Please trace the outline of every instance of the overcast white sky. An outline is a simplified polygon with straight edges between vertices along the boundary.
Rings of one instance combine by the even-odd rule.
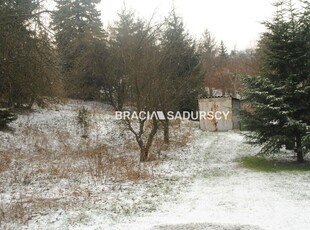
[[[190,34],[197,38],[201,37],[204,30],[207,29],[214,35],[217,41],[223,40],[229,50],[236,49],[241,50],[247,48],[253,48],[255,45],[260,33],[264,31],[264,26],[259,23],[271,18],[274,10],[272,4],[275,0],[124,0],[102,0],[99,8],[102,14],[102,19],[105,26],[117,18],[117,13],[122,7],[124,1],[127,7],[134,9],[138,16],[149,19],[155,11],[157,19],[163,19],[171,9],[174,1],[175,8],[178,15],[182,16],[186,27]]]

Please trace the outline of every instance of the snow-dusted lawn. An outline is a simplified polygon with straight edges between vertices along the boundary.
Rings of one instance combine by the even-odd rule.
[[[71,102],[65,105],[59,105],[52,109],[39,110],[27,115],[23,115],[12,125],[14,132],[0,132],[0,154],[6,154],[6,159],[10,159],[9,168],[0,173],[0,228],[49,229],[273,229],[310,229],[310,172],[295,172],[265,173],[252,171],[241,167],[236,160],[240,156],[257,153],[257,149],[246,144],[242,135],[237,132],[208,133],[200,131],[196,122],[183,122],[180,127],[174,127],[173,134],[174,147],[167,150],[161,149],[160,154],[162,159],[140,165],[139,172],[145,173],[145,177],[119,180],[113,173],[121,171],[123,168],[106,168],[110,173],[103,171],[100,177],[93,175],[95,163],[80,152],[104,144],[110,149],[111,154],[131,157],[138,152],[131,139],[131,135],[115,121],[109,107],[91,103],[82,104],[92,111],[92,120],[88,139],[81,138],[81,132],[76,122],[76,112],[82,105],[76,102]],[[9,219],[11,223],[2,223]],[[190,135],[189,142],[185,139]]]
[[[163,227],[158,229],[280,229],[310,229],[310,223],[309,214],[310,212],[310,174],[306,172],[272,173],[266,173],[256,172],[241,168],[234,159],[243,154],[253,154],[256,150],[244,143],[243,136],[237,133],[231,132],[226,132],[222,133],[200,133],[191,143],[192,149],[190,158],[193,160],[198,159],[202,160],[204,155],[204,166],[199,166],[200,170],[191,184],[176,202],[166,203],[161,211],[147,215],[137,219],[128,225],[129,229],[147,229],[151,226],[184,224],[183,228],[179,226],[175,228],[169,227]],[[195,170],[192,164],[187,165]],[[120,226],[125,228],[126,224]]]

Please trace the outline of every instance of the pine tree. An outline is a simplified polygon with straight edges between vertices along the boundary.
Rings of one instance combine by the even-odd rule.
[[[130,76],[134,70],[132,66],[137,66],[135,63],[138,58],[139,51],[142,46],[143,33],[145,25],[135,17],[135,13],[124,6],[118,14],[119,17],[109,29],[109,33],[110,35],[108,43],[108,66],[107,73],[104,78],[103,89],[105,95],[105,99],[117,110],[122,110],[124,103],[130,102],[131,93],[129,92]]]
[[[208,92],[204,93],[208,96],[212,95],[212,89],[214,86],[212,85],[215,72],[216,68],[216,55],[218,51],[215,38],[214,38],[208,30],[205,30],[205,31],[199,43],[199,51],[198,49],[201,65],[200,71],[204,77],[204,86],[208,88]]]
[[[263,145],[262,153],[273,153],[279,150],[283,146],[289,148],[293,147],[297,155],[297,161],[302,162],[307,149],[304,141],[307,136],[307,128],[309,131],[310,115],[310,87],[309,44],[310,40],[309,31],[309,21],[302,19],[308,10],[304,11],[302,15],[298,14],[290,2],[277,3],[278,10],[272,22],[266,22],[265,24],[267,31],[262,38],[259,51],[261,60],[260,77],[249,77],[245,80],[247,89],[245,95],[252,108],[249,112],[244,112],[244,120],[248,129],[255,132],[250,137],[254,143]]]
[[[171,101],[170,105],[166,105],[172,110],[174,109],[184,111],[195,111],[197,108],[197,100],[198,96],[201,92],[202,86],[202,77],[199,73],[199,57],[196,51],[196,45],[185,29],[182,18],[176,14],[175,9],[172,10],[166,19],[164,25],[161,42],[161,52],[163,57],[162,62],[162,77],[166,87],[170,94],[169,97]]]
[[[198,96],[202,91],[202,75],[199,68],[199,56],[197,51],[196,53],[196,45],[185,29],[182,18],[176,14],[175,9],[173,8],[166,19],[164,24],[160,46],[161,59],[159,77],[162,84],[158,98],[161,106],[161,110],[166,114],[166,119],[162,122],[164,129],[164,142],[169,144],[169,121],[167,118],[167,111],[195,111],[197,108],[197,100]]]
[[[41,13],[39,1],[28,0],[23,1],[1,1],[0,4],[0,92],[0,99],[7,107],[19,107],[26,106],[30,107],[35,102],[43,104],[42,96],[49,96],[53,95],[52,86],[57,80],[57,70],[55,67],[55,55],[51,46],[50,40],[48,36],[41,36],[47,33],[42,26],[42,22],[40,18]]]
[[[87,99],[93,99],[98,96],[100,88],[102,75],[104,74],[104,60],[106,55],[105,32],[102,28],[102,24],[100,20],[100,13],[96,8],[96,4],[100,3],[100,0],[56,0],[56,10],[53,16],[52,28],[55,32],[55,37],[58,50],[61,60],[61,64],[63,72],[65,85],[67,91],[70,97],[73,97]]]
[[[304,98],[303,102],[308,102],[304,105],[308,106],[308,107],[304,113],[303,120],[308,121],[307,133],[306,134],[302,139],[302,145],[304,148],[304,152],[310,152],[310,129],[309,125],[310,117],[309,107],[310,93],[310,61],[310,12],[310,2],[306,1],[303,2],[303,7],[304,11],[301,17],[301,39],[306,52],[305,57],[304,55],[305,60],[308,60],[305,67],[306,68],[308,69],[308,78],[304,80],[302,84],[303,88],[301,91],[303,94]]]
[[[228,58],[228,54],[227,49],[223,41],[221,40],[219,48],[219,57],[220,57],[224,60],[226,60]]]

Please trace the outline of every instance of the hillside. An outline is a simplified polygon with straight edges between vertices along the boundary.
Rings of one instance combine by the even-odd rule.
[[[200,131],[196,122],[184,121],[173,126],[171,147],[162,146],[161,130],[155,142],[154,160],[146,163],[138,163],[138,149],[131,133],[127,131],[120,121],[116,121],[111,108],[104,104],[75,101],[67,101],[66,103],[53,105],[45,109],[36,109],[30,113],[20,114],[18,119],[10,125],[11,129],[0,133],[0,225],[2,229],[299,229],[308,229],[310,221],[306,213],[310,213],[310,176],[308,172],[280,172],[276,173],[258,172],[243,168],[238,160],[241,156],[257,154],[258,149],[247,144],[241,132],[227,132],[213,133]],[[82,137],[84,132],[77,122],[77,113],[83,106],[89,110],[89,125],[86,131],[87,137]]]

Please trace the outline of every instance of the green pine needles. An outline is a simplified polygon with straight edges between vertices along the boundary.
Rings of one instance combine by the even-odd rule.
[[[271,22],[264,22],[267,32],[263,34],[262,38],[259,44],[258,52],[260,65],[260,76],[252,77],[248,76],[244,78],[245,88],[244,95],[249,108],[242,113],[244,122],[247,130],[252,131],[248,136],[252,143],[262,145],[262,153],[275,153],[284,147],[294,150],[297,156],[297,162],[304,162],[304,155],[309,152],[310,112],[310,32],[309,3],[306,2],[302,10],[297,11],[291,3],[291,1],[285,1],[275,5],[278,8],[274,18]]]

